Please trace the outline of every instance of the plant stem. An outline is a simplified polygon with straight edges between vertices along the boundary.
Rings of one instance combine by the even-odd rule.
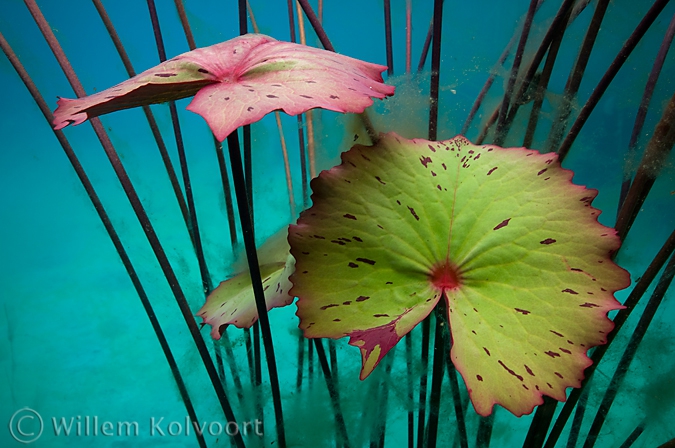
[[[446,367],[453,396],[453,399],[459,442],[461,448],[468,448],[468,441],[464,409],[455,367],[451,360],[450,356],[446,356]],[[449,350],[448,345],[446,342],[446,350]],[[447,331],[450,331],[449,325]]]
[[[387,72],[389,77],[394,76],[394,63],[393,59],[392,36],[391,13],[391,9],[390,0],[384,0],[384,17],[385,31],[386,53],[386,57],[388,70]]]
[[[435,311],[436,318],[435,323],[434,350],[434,355],[432,369],[432,380],[429,405],[429,416],[425,436],[427,448],[435,448],[437,443],[439,414],[441,393],[441,387],[444,374],[445,360],[448,356],[447,352],[448,348],[446,341],[445,335],[448,331],[448,327],[445,314],[445,297],[443,297],[436,306]]]
[[[514,61],[508,82],[503,99],[498,118],[494,143],[496,145],[501,145],[505,138],[505,127],[507,115],[516,80],[531,27],[537,4],[537,0],[530,0],[530,3],[517,49],[514,57]]]
[[[260,271],[253,233],[253,228],[251,216],[247,200],[247,195],[237,133],[236,130],[227,137],[230,158],[237,201],[251,279],[262,337],[266,355],[275,414],[277,438],[279,444],[282,448],[286,446],[282,406],[274,349]]]
[[[636,150],[637,144],[642,130],[653,92],[659,77],[667,54],[675,34],[675,13],[665,34],[665,35],[649,76],[639,108],[636,117],[632,133],[630,138],[627,159],[631,161]],[[619,214],[629,190],[631,181],[629,170],[624,171],[624,177],[621,189],[618,212]]]
[[[422,321],[421,361],[422,363],[422,368],[420,378],[419,401],[419,406],[417,424],[417,448],[422,448],[424,445],[425,423],[426,417],[426,397],[427,387],[428,365],[428,357],[430,341],[430,324],[431,314]]]
[[[441,50],[442,25],[443,9],[443,0],[434,0],[433,31],[433,43],[431,69],[430,92],[430,101],[429,124],[428,134],[429,140],[433,141],[437,140],[439,91],[440,66]]]
[[[341,409],[340,402],[339,391],[336,386],[334,377],[331,373],[323,345],[321,339],[313,339],[313,340],[327,386],[335,416],[337,429],[342,439],[340,442],[345,448],[349,448],[350,445],[343,414]]]
[[[587,120],[602,96],[620,69],[646,32],[654,22],[669,0],[656,0],[652,6],[645,15],[621,49],[581,110],[578,116],[558,150],[559,158],[559,162],[563,161]]]

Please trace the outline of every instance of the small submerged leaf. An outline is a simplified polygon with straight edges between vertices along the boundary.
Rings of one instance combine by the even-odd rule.
[[[360,113],[373,102],[371,98],[383,98],[394,94],[394,87],[383,84],[381,73],[386,67],[365,62],[324,50],[297,44],[278,41],[262,34],[247,34],[219,44],[194,50],[177,56],[109,89],[80,99],[59,99],[53,123],[57,130],[72,124],[77,125],[90,118],[114,111],[138,106],[175,100],[195,95],[187,109],[201,115],[207,122],[220,142],[240,126],[258,121],[269,112],[280,109],[293,116],[317,107],[340,112]]]
[[[522,148],[505,149],[493,146],[475,146],[461,136],[444,142],[410,140],[388,133],[373,147],[356,146],[342,156],[342,163],[312,181],[313,204],[289,230],[289,240],[296,265],[291,293],[296,296],[301,326],[306,337],[350,337],[350,344],[360,347],[363,361],[361,379],[369,375],[384,355],[445,297],[453,342],[451,359],[463,377],[477,413],[488,416],[497,402],[516,415],[528,413],[542,401],[542,394],[564,401],[566,387],[578,387],[591,360],[585,354],[591,347],[605,343],[613,324],[605,314],[621,307],[612,293],[629,285],[629,274],[612,262],[609,255],[621,245],[614,230],[597,223],[598,211],[590,206],[597,192],[571,183],[572,172],[561,168],[555,154],[543,154]]]
[[[212,325],[211,335],[215,340],[220,339],[225,326],[231,324],[239,328],[250,328],[258,317],[249,269],[240,259],[234,266],[244,271],[223,282],[209,294],[205,303],[197,313],[203,320],[203,324]],[[293,300],[293,296],[289,295],[289,291],[292,286],[288,278],[295,266],[293,257],[289,255],[287,240],[287,229],[285,228],[268,239],[259,250],[260,267],[267,307],[268,311],[273,308],[289,305]]]

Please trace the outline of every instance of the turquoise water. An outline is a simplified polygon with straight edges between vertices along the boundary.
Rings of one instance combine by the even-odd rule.
[[[0,446],[21,446],[10,433],[12,415],[26,407],[38,412],[46,426],[34,446],[197,446],[193,432],[186,434],[186,411],[157,340],[119,257],[56,138],[5,56],[0,57],[0,88],[4,108],[0,125],[0,333]],[[89,124],[65,129],[65,133],[106,207],[156,312],[183,375],[201,423],[214,426],[206,438],[208,446],[229,446],[225,419],[164,276]],[[600,191],[593,205],[603,211],[600,222],[613,226],[629,137],[647,76],[675,6],[667,6],[613,82],[582,131],[563,166],[575,171],[574,182]],[[497,58],[523,18],[529,2],[445,2],[442,50],[439,139],[455,137]],[[672,324],[674,294],[670,288],[633,362],[596,446],[617,447],[643,419],[646,427],[635,447],[654,447],[673,438],[675,331]],[[137,190],[194,312],[204,303],[197,260],[154,141],[140,109],[130,109],[101,118]],[[311,380],[307,371],[302,391],[296,391],[298,323],[293,305],[269,313],[280,375],[288,446],[336,446],[332,409],[318,365]],[[178,106],[207,264],[215,284],[232,274],[236,251],[231,247],[221,181],[210,132],[201,117],[184,110],[190,100],[180,100]],[[373,398],[380,380],[389,385],[386,446],[405,446],[408,405],[403,347],[396,350],[390,376],[381,367],[367,381],[359,382],[360,354],[343,339],[336,344],[341,398],[352,446],[367,446],[378,406]],[[38,3],[88,93],[99,91],[128,78],[94,7],[88,2],[44,2]],[[272,114],[253,126],[253,179],[257,242],[261,242],[294,219],[290,212],[278,132]],[[429,61],[420,77],[405,76],[405,2],[392,1],[396,96],[375,107],[383,116],[374,120],[378,130],[395,130],[408,137],[426,137]],[[617,261],[637,280],[675,226],[675,159],[671,155],[648,197]],[[0,32],[7,38],[53,110],[58,96],[75,97],[23,3],[4,0],[0,6]],[[327,2],[323,14],[325,30],[339,53],[377,63],[386,64],[381,1]],[[651,2],[612,1],[579,92],[583,103]],[[142,2],[104,2],[137,72],[159,63],[146,4]],[[263,446],[276,446],[270,387],[263,385],[264,415],[254,409],[243,332],[232,328],[228,330],[245,397],[237,398],[229,367],[224,381],[241,428],[253,429],[257,420],[265,420]],[[184,2],[198,47],[214,44],[239,35],[235,2],[203,2]],[[552,78],[533,147],[542,147],[567,77],[592,14],[593,3],[569,28]],[[353,119],[326,111],[315,113],[319,170],[332,167],[353,140]],[[639,305],[596,373],[581,434],[587,430],[643,305]],[[669,52],[640,140],[643,149],[675,88],[675,53]],[[289,35],[285,2],[251,1],[260,31],[285,41]],[[500,408],[496,413],[492,447],[521,446],[532,416],[517,418]],[[168,57],[189,51],[173,2],[158,2],[158,12]],[[297,204],[302,202],[296,118],[282,116]],[[413,2],[413,68],[417,63],[432,13],[432,1]],[[466,137],[473,140],[502,95],[510,65],[508,60]],[[449,446],[456,437],[449,385],[444,384],[438,443]],[[559,5],[547,0],[537,15],[525,60],[532,54]],[[152,106],[175,166],[178,162],[167,105]],[[526,120],[517,121],[505,145],[521,146]],[[118,422],[138,422],[138,436],[117,435]],[[470,408],[467,415],[471,447],[479,419]],[[262,441],[254,433],[244,438],[251,447]],[[111,422],[115,435],[103,436],[105,422]],[[208,326],[201,332],[211,348]],[[320,46],[311,31],[307,43]],[[621,301],[630,289],[616,294]],[[72,428],[67,436],[61,422]]]

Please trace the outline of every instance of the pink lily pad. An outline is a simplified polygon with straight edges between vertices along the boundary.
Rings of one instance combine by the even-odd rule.
[[[372,98],[383,98],[394,94],[394,87],[383,84],[381,73],[387,67],[369,63],[320,49],[276,40],[262,34],[247,34],[222,43],[181,54],[109,89],[78,99],[59,98],[53,121],[55,130],[61,129],[71,124],[77,125],[92,117],[127,108],[179,99],[195,95],[187,109],[201,115],[206,121],[220,142],[240,126],[257,121],[272,110],[281,110],[293,116],[313,108],[322,108],[339,112],[359,113],[372,104]]]
[[[519,417],[543,402],[543,394],[564,401],[567,387],[578,387],[590,362],[586,351],[603,343],[614,325],[606,314],[622,307],[612,294],[630,284],[628,273],[611,261],[610,254],[621,245],[615,231],[597,222],[599,211],[590,205],[597,192],[572,183],[573,172],[560,167],[556,154],[541,154],[529,149],[473,145],[462,137],[440,142],[407,139],[388,133],[374,147],[356,146],[342,155],[342,163],[312,181],[313,204],[289,230],[289,241],[296,263],[291,294],[299,297],[297,314],[306,337],[350,338],[349,343],[360,348],[362,359],[361,379],[369,375],[389,350],[433,310],[439,300],[445,299],[452,340],[451,359],[467,385],[474,408],[480,415],[489,415],[497,403]]]

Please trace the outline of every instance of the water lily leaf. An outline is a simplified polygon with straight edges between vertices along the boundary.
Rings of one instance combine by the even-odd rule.
[[[342,155],[342,163],[312,181],[314,205],[300,216],[297,225],[290,226],[289,241],[296,264],[291,295],[296,295],[300,325],[306,337],[350,338],[350,344],[360,347],[363,363],[361,379],[369,375],[384,355],[445,297],[453,344],[450,357],[463,377],[477,413],[489,416],[494,404],[500,404],[517,416],[531,412],[534,406],[543,403],[542,394],[564,401],[566,387],[578,387],[590,362],[586,350],[604,343],[613,326],[606,313],[621,308],[612,293],[629,285],[629,274],[611,261],[609,255],[621,245],[615,231],[597,222],[599,211],[590,205],[597,192],[571,183],[573,173],[560,167],[555,154],[541,154],[529,149],[473,145],[462,136],[442,142],[410,140],[389,133],[375,147],[356,146]]]
[[[219,44],[194,50],[177,56],[109,89],[78,99],[60,98],[54,116],[54,128],[58,130],[70,124],[77,125],[92,117],[127,108],[179,99],[195,95],[187,109],[201,115],[207,122],[218,139],[222,141],[237,127],[257,121],[269,112],[280,109],[293,116],[318,107],[340,112],[360,113],[373,102],[371,97],[382,98],[394,94],[394,87],[383,84],[381,73],[387,67],[365,62],[332,52],[297,44],[278,41],[262,34],[247,34]]]
[[[220,339],[225,326],[232,324],[239,328],[250,328],[258,318],[257,310],[249,270],[241,259],[234,264],[241,269],[240,273],[223,282],[208,295],[206,302],[196,314],[203,318],[203,324],[212,325],[211,336],[216,340]],[[295,265],[293,257],[289,255],[289,249],[287,241],[287,229],[285,228],[268,239],[259,250],[259,259],[267,310],[288,305],[293,302],[293,296],[289,295],[289,291],[292,286],[288,278],[293,271]]]

